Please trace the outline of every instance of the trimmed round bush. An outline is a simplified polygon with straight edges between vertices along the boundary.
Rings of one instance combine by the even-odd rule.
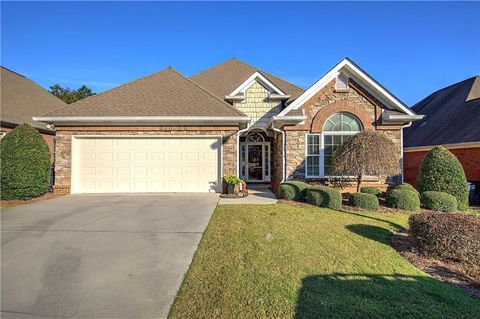
[[[51,166],[49,148],[39,132],[27,124],[20,124],[2,138],[0,142],[0,155],[1,167],[0,171],[1,187],[1,199],[7,200],[14,199],[20,199],[24,200],[40,196],[48,191]]]
[[[432,191],[422,192],[421,201],[425,208],[438,211],[445,212],[453,212],[457,210],[457,201],[455,197],[449,194],[442,192]]]
[[[306,197],[306,190],[311,186],[305,182],[297,181],[288,181],[280,184],[278,190],[278,197],[281,199],[300,201],[305,201]]]
[[[395,208],[412,211],[416,211],[420,209],[420,200],[416,193],[410,190],[402,189],[393,189],[387,193],[386,199],[386,203],[388,207]]]
[[[426,255],[439,258],[445,260],[458,261],[473,265],[472,269],[476,269],[478,275],[480,271],[478,267],[480,264],[480,219],[474,215],[461,213],[447,213],[425,212],[426,213],[417,214],[410,216],[409,221],[410,226],[409,231],[412,237],[415,241],[420,252]]]
[[[393,189],[406,190],[414,192],[420,199],[420,194],[412,185],[407,183],[402,183],[404,184],[400,184],[394,187]]]
[[[365,193],[353,193],[351,194],[350,195],[350,205],[354,206],[355,207],[364,209],[369,210],[378,210],[379,206],[379,202],[377,196],[373,194]]]
[[[315,186],[317,187],[307,188],[306,194],[307,202],[316,206],[334,209],[339,209],[342,205],[342,196],[339,190],[330,187],[324,186]]]
[[[381,192],[379,188],[375,187],[361,187],[360,192],[362,193],[371,194],[377,196],[381,194]]]
[[[422,193],[428,191],[436,191],[448,193],[457,199],[458,209],[465,210],[468,206],[468,195],[467,182],[463,168],[457,158],[449,151],[445,148],[440,146],[434,148],[426,154],[421,164],[417,178],[417,188]]]

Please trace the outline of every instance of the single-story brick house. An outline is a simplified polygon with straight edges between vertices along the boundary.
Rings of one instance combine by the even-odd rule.
[[[32,116],[52,111],[67,105],[64,102],[53,95],[28,78],[4,67],[0,67],[0,85],[1,89],[0,96],[1,109],[0,126],[0,138],[18,125],[26,123],[38,130],[45,140],[53,155],[54,151],[55,131],[51,128],[47,128],[45,124],[33,120]]]
[[[442,145],[456,155],[463,167],[468,181],[480,185],[480,76],[475,76],[437,91],[431,94],[412,107],[415,112],[424,116],[423,120],[415,122],[405,130],[404,150],[405,154],[405,180],[415,185],[420,165],[426,153],[435,146]]]
[[[70,193],[121,192],[219,192],[222,188],[222,176],[232,173],[252,183],[257,182],[271,183],[275,186],[283,180],[316,180],[329,178],[332,150],[347,138],[360,131],[369,129],[383,132],[397,144],[399,158],[402,153],[402,131],[404,126],[421,118],[349,59],[344,59],[305,91],[286,81],[236,59],[232,59],[188,78],[170,68],[85,99],[34,119],[54,125],[57,135],[56,191]]]

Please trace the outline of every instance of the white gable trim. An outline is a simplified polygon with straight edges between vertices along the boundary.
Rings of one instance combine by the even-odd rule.
[[[256,72],[253,74],[245,81],[231,93],[227,96],[234,96],[240,93],[244,93],[248,88],[258,81],[262,84],[267,86],[270,90],[281,95],[286,95],[286,93],[284,92],[276,86],[259,72]]]
[[[409,115],[415,115],[415,113],[409,109],[406,105],[394,96],[364,71],[347,58],[345,58],[320,79],[316,82],[299,97],[280,113],[278,116],[283,116],[292,110],[298,109],[307,101],[341,73],[345,73],[350,77],[356,80],[370,93],[387,105],[395,107],[398,110]]]

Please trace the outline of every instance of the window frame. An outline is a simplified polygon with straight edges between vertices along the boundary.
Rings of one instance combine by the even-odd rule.
[[[345,111],[343,112],[337,112],[332,114],[325,120],[324,125],[321,133],[306,133],[305,136],[305,178],[334,178],[340,176],[334,175],[329,175],[325,174],[325,136],[345,136],[349,135],[352,136],[364,130],[363,125],[359,118],[354,114]],[[324,129],[325,124],[333,115],[342,113],[347,113],[355,118],[359,125],[360,129],[359,131],[331,131],[325,132]],[[319,175],[310,175],[308,171],[308,156],[318,156],[319,160],[318,162],[319,167],[318,171]],[[315,155],[309,155],[308,152],[309,140],[309,136],[319,136],[319,153]]]

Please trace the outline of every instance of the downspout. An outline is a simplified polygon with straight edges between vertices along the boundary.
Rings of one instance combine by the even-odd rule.
[[[403,129],[406,128],[410,127],[412,124],[412,122],[409,122],[409,124],[405,125],[402,126],[401,133],[401,182],[403,185],[404,181],[404,154],[403,137]]]
[[[238,131],[237,134],[237,168],[237,172],[236,176],[240,178],[240,140],[240,135],[249,130],[250,126],[250,123],[248,123],[246,128]]]
[[[282,179],[280,183],[282,183],[285,181],[286,171],[286,144],[285,131],[277,128],[275,128],[274,122],[272,119],[272,128],[273,130],[282,134]]]

